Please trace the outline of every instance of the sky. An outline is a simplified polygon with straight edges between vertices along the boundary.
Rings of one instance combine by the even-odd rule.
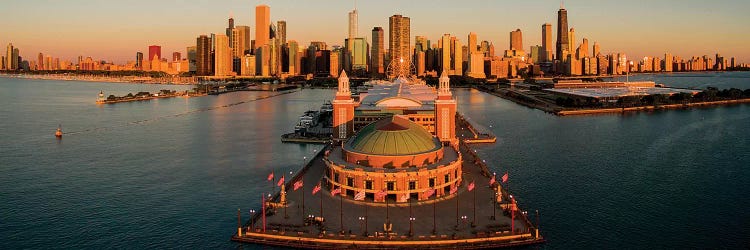
[[[96,0],[3,0],[0,4],[0,44],[14,43],[23,58],[31,60],[40,52],[66,60],[73,60],[80,55],[118,63],[134,60],[137,51],[148,53],[148,45],[161,45],[163,58],[175,51],[185,54],[186,47],[195,45],[197,35],[225,32],[229,15],[234,17],[236,25],[250,25],[253,38],[255,31],[255,5],[264,4],[271,6],[271,21],[287,20],[287,40],[297,40],[301,45],[308,45],[310,41],[323,41],[330,45],[341,45],[348,34],[348,13],[356,6],[353,0],[132,0],[122,1]],[[563,5],[568,11],[569,27],[575,28],[577,44],[587,37],[591,46],[598,41],[603,53],[625,52],[630,60],[647,56],[663,57],[666,52],[685,58],[719,53],[726,57],[736,57],[739,63],[750,63],[750,16],[746,12],[750,7],[749,0],[627,0],[566,0]],[[479,41],[486,40],[494,43],[498,55],[509,46],[509,32],[519,28],[523,31],[523,48],[541,44],[541,28],[543,23],[552,23],[555,38],[557,26],[557,12],[561,3],[557,0],[508,1],[504,0],[362,0],[355,2],[359,13],[359,36],[370,39],[372,27],[383,26],[388,43],[388,16],[400,14],[411,18],[411,44],[415,36],[422,35],[435,43],[442,34],[450,33],[466,44],[469,32],[477,33]]]

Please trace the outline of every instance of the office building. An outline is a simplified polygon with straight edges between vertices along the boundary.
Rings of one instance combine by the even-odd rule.
[[[287,25],[286,21],[282,20],[278,21],[277,22],[277,30],[276,35],[280,42],[280,44],[285,45],[287,42],[287,38],[286,29]],[[249,44],[249,40],[248,38],[248,42]]]
[[[542,47],[543,55],[542,57],[543,61],[552,61],[553,59],[552,33],[552,26],[550,23],[546,23],[542,25]]]

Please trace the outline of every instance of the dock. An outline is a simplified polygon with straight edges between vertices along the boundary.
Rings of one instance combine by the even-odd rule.
[[[501,185],[500,176],[490,172],[486,163],[477,156],[467,139],[495,139],[492,135],[477,132],[476,128],[469,129],[470,123],[462,118],[456,120],[459,139],[459,149],[463,156],[463,182],[457,193],[427,200],[402,203],[366,203],[353,200],[350,196],[332,196],[326,186],[314,196],[311,191],[325,176],[324,156],[337,145],[328,144],[301,169],[284,184],[286,193],[284,203],[280,191],[262,198],[267,201],[247,222],[239,224],[236,233],[231,237],[231,241],[277,246],[315,249],[332,249],[355,248],[363,249],[408,248],[431,249],[483,249],[538,244],[545,241],[540,232],[537,224],[532,223],[527,212],[520,208],[511,216],[510,194],[505,186]],[[294,184],[302,180],[302,187],[294,191]],[[466,188],[471,183],[476,183],[476,188],[470,191]],[[257,199],[260,204],[263,194],[258,194]],[[475,132],[459,134],[461,130]],[[489,183],[494,176],[498,182]],[[514,197],[517,202],[520,197]],[[238,223],[242,221],[238,216]]]

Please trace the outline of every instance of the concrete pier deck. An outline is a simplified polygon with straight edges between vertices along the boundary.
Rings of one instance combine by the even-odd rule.
[[[329,144],[301,171],[286,183],[287,197],[287,206],[267,210],[264,230],[263,219],[259,208],[257,214],[242,226],[241,232],[231,237],[234,241],[303,248],[330,249],[353,248],[371,249],[394,248],[448,248],[467,249],[492,248],[541,243],[544,239],[525,215],[520,210],[516,212],[513,230],[511,232],[511,217],[507,210],[509,194],[503,190],[502,201],[494,204],[495,190],[489,184],[491,174],[469,145],[462,141],[460,150],[464,157],[462,183],[456,194],[421,201],[411,200],[407,203],[395,204],[395,197],[389,197],[388,206],[384,203],[367,203],[353,200],[352,196],[331,196],[329,189],[324,185],[321,191],[314,195],[310,192],[324,177],[325,164],[322,159],[325,151],[334,147]],[[468,131],[469,123],[458,121],[456,130]],[[473,133],[458,134],[461,140],[475,138]],[[304,186],[294,192],[293,185],[298,180],[303,180]],[[325,218],[323,223],[312,223],[315,217]],[[467,188],[470,182],[475,182],[475,189],[471,192]],[[389,234],[384,229],[384,224],[393,225]],[[277,203],[280,197],[278,193],[271,198]]]

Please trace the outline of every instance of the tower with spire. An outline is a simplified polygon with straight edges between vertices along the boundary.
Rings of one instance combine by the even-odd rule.
[[[354,115],[355,103],[351,95],[349,79],[345,71],[343,69],[338,79],[338,89],[335,98],[332,103],[333,107],[333,139],[339,141],[344,140],[354,133]]]
[[[438,90],[437,89],[438,95],[435,101],[435,131],[436,137],[440,139],[441,142],[448,143],[456,143],[455,128],[455,118],[457,106],[456,100],[452,98],[452,93],[450,90],[450,80],[447,74],[447,71],[443,71],[439,79]]]

